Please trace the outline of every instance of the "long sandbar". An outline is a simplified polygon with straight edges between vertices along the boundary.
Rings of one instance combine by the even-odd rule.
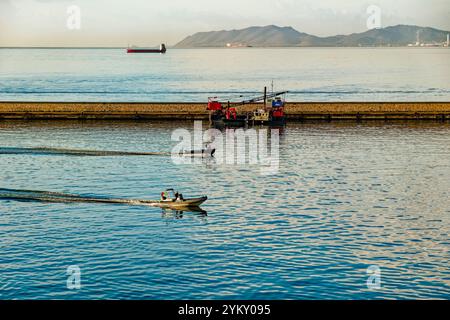
[[[208,119],[208,114],[205,103],[186,103],[182,102],[164,103],[142,103],[116,102],[112,103],[60,102],[0,102],[0,119],[93,119],[166,120],[180,119],[181,120]],[[450,102],[288,102],[286,108],[286,113],[289,120],[301,121],[314,120],[378,120],[382,119],[389,120],[445,120],[450,119]],[[250,104],[239,107],[240,112],[249,112],[261,107],[261,104]]]

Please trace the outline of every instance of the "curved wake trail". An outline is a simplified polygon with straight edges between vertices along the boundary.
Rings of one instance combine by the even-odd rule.
[[[57,155],[80,156],[169,156],[172,154],[168,152],[138,152],[116,151],[89,150],[68,149],[56,148],[39,147],[35,148],[27,148],[5,147],[0,147],[0,155],[21,155],[25,154],[34,155]]]
[[[132,205],[141,205],[150,206],[154,205],[156,201],[147,200],[125,199],[101,197],[94,197],[84,196],[54,192],[45,191],[27,190],[10,189],[0,188],[0,200],[34,201],[51,202],[74,202],[97,203],[123,204]]]

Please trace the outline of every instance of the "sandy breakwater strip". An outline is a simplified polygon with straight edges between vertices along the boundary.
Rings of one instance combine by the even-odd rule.
[[[60,102],[0,102],[0,119],[92,119],[165,120],[178,119],[183,120],[208,119],[208,113],[206,109],[206,103],[144,103],[96,103]],[[310,120],[377,120],[381,119],[390,120],[399,119],[403,120],[414,119],[423,120],[427,119],[434,120],[450,120],[450,102],[287,102],[286,113],[289,120],[303,121]],[[249,112],[261,107],[261,104],[250,104],[237,108],[241,112]]]

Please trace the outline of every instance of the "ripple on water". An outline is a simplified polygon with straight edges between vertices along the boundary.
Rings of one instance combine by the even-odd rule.
[[[162,188],[175,186],[187,196],[208,193],[209,199],[204,207],[208,214],[164,212],[160,209],[106,204],[17,202],[0,200],[0,298],[123,299],[208,299],[308,299],[449,298],[448,240],[449,228],[449,158],[443,155],[450,153],[449,126],[445,124],[411,125],[289,124],[285,131],[281,146],[280,172],[273,176],[262,176],[256,166],[240,167],[210,163],[176,167],[170,160],[159,157],[84,157],[45,155],[0,155],[0,188],[45,190],[94,196],[145,198],[157,197]],[[0,139],[4,147],[36,147],[46,145],[53,148],[132,151],[166,151],[171,149],[170,134],[178,125],[191,129],[190,124],[126,123],[57,123],[53,124],[1,122]],[[66,268],[71,265],[79,265],[82,272],[82,289],[76,292],[66,289]],[[367,268],[372,265],[380,266],[383,286],[377,290],[367,288]]]

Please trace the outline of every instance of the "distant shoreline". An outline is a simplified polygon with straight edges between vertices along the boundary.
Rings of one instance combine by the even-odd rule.
[[[0,47],[0,49],[126,49],[126,47]]]
[[[196,47],[178,48],[167,46],[167,50],[188,50],[211,49],[238,50],[249,49],[314,49],[346,49],[353,48],[362,49],[367,48],[365,49],[373,48],[371,49],[386,48],[396,48],[419,49],[450,49],[450,47],[438,46],[372,46],[277,46],[272,46],[260,47],[256,46],[248,47],[239,47],[233,48],[212,46],[210,47]],[[0,51],[2,49],[123,49],[127,49],[127,47],[0,47]]]
[[[112,103],[80,102],[0,102],[0,120],[16,119],[23,120],[43,119],[50,120],[60,119],[97,120],[175,120],[208,120],[208,115],[205,103],[197,103],[175,102],[162,103],[116,102]],[[321,120],[325,121],[340,120],[434,120],[442,121],[450,120],[450,102],[288,102],[286,108],[286,113],[289,120],[296,121]],[[262,104],[250,104],[238,107],[239,112],[250,112],[258,108]]]
[[[441,30],[429,27],[422,27],[414,25],[401,25],[373,28],[367,30],[363,32],[347,34],[345,35],[341,34],[329,36],[319,36],[299,31],[290,26],[281,27],[276,25],[269,25],[265,26],[253,26],[242,29],[198,32],[185,38],[174,46],[179,48],[218,47],[229,47],[233,48],[246,47],[361,47],[401,47],[405,46],[412,47],[429,47],[450,46],[450,31]]]

